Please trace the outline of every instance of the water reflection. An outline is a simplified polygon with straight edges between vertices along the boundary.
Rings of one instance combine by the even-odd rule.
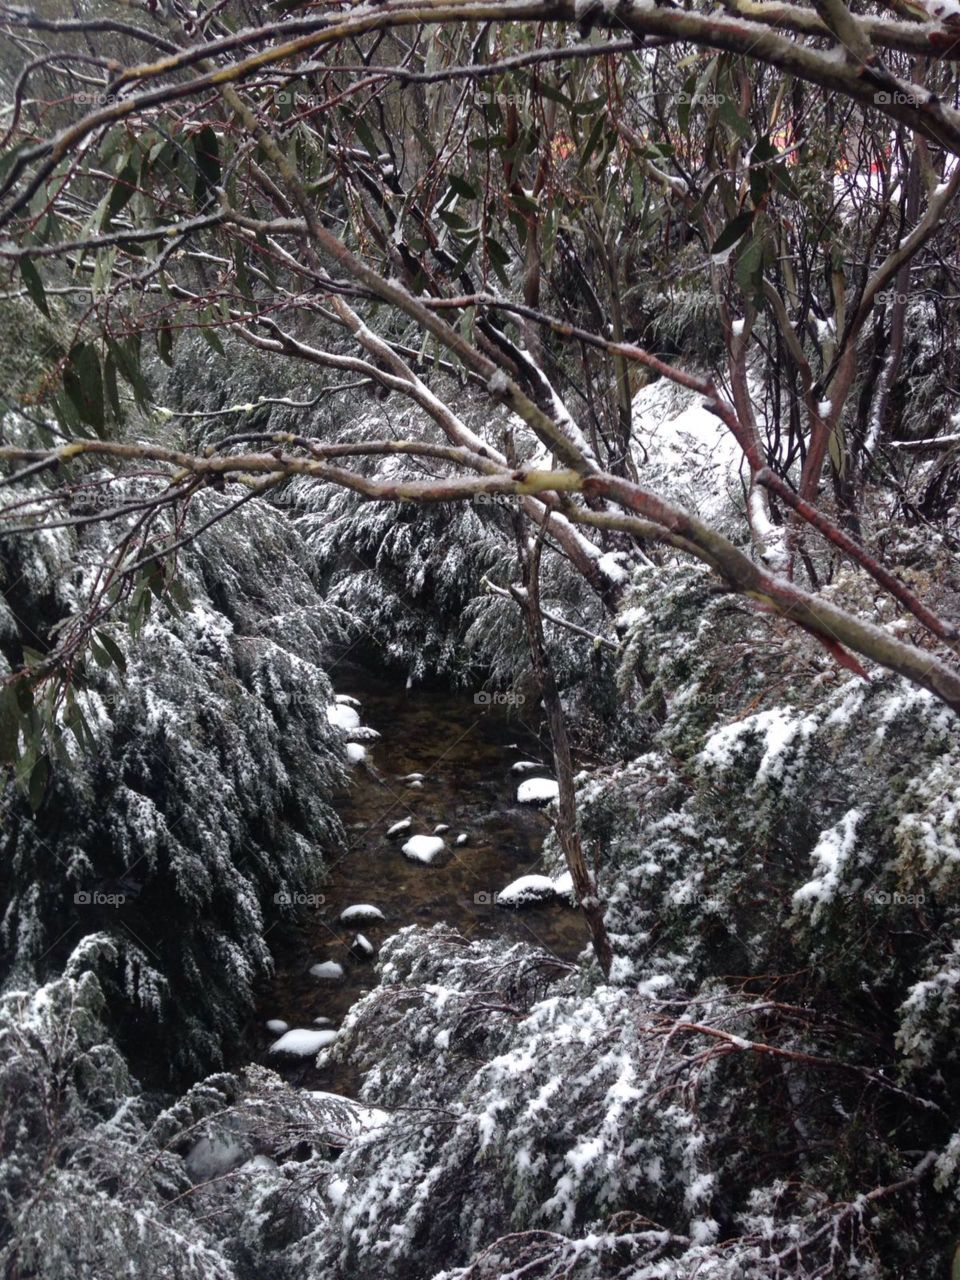
[[[312,1057],[300,1061],[265,1054],[274,1037],[263,1026],[267,1018],[281,1019],[293,1027],[312,1028],[317,1018],[328,1018],[335,1027],[356,998],[375,984],[373,962],[354,944],[358,931],[377,949],[390,934],[407,924],[445,922],[469,937],[504,937],[537,943],[565,959],[575,959],[588,938],[580,914],[559,900],[511,911],[494,906],[494,895],[510,881],[540,867],[540,849],[550,821],[540,811],[515,803],[519,776],[510,771],[515,761],[547,759],[543,746],[515,712],[500,706],[475,704],[472,695],[417,689],[406,691],[357,673],[337,682],[338,692],[359,698],[362,722],[382,735],[366,745],[368,759],[352,768],[352,788],[337,801],[348,839],[322,885],[305,887],[323,894],[323,904],[305,907],[296,923],[275,926],[270,937],[277,971],[260,1004],[253,1048],[269,1066],[306,1085],[352,1092],[356,1082],[340,1069],[336,1077],[316,1071]],[[400,851],[408,834],[431,834],[442,824],[446,850],[434,865],[413,864]],[[343,925],[338,919],[345,907],[364,902],[381,910],[385,919]],[[309,973],[313,964],[333,960],[344,970],[341,981],[324,981]],[[409,817],[410,831],[388,839],[387,829]],[[412,774],[423,774],[420,786],[402,780]],[[460,832],[469,838],[462,846],[454,844]]]

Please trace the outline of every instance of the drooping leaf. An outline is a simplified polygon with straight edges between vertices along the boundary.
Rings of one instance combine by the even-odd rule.
[[[141,370],[138,344],[132,339],[120,341],[107,338],[108,352],[113,358],[120,373],[133,391],[138,405],[142,409],[146,409],[151,399],[150,389],[144,378]]]
[[[764,248],[763,237],[758,235],[752,238],[741,250],[738,257],[735,274],[738,285],[750,299],[758,302],[762,294],[764,259]]]
[[[81,419],[93,427],[98,434],[103,434],[105,423],[104,391],[99,356],[91,343],[79,343],[70,351],[63,373],[64,390],[74,405]]]
[[[123,652],[106,631],[97,631],[96,637],[102,647],[121,673],[126,674],[126,659]]]
[[[136,190],[139,178],[139,167],[135,159],[135,154],[132,150],[124,165],[115,179],[107,201],[101,225],[103,230],[107,230],[112,220],[127,204]]]
[[[203,209],[214,199],[215,189],[220,185],[221,177],[220,150],[216,133],[210,125],[206,125],[193,136],[192,145],[196,169],[194,189],[194,199],[198,208]]]
[[[19,263],[21,277],[31,299],[41,312],[49,318],[49,312],[42,280],[34,264],[29,258],[21,257]]]
[[[715,241],[711,249],[711,254],[716,255],[724,252],[735,245],[749,230],[752,224],[754,216],[754,210],[744,210],[735,216],[722,230]]]

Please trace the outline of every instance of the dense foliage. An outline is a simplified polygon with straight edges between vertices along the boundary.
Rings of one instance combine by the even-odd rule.
[[[79,2],[0,9],[2,308],[0,481],[0,1267],[10,1280],[158,1276],[200,1280],[560,1280],[936,1279],[957,1268],[960,788],[958,319],[957,16],[949,4],[771,6],[478,0],[473,6],[373,6]],[[258,1066],[231,1075],[289,898],[322,887],[325,864],[346,838],[334,802],[351,775],[331,679],[345,657],[414,685],[429,678],[520,694],[542,710],[559,782],[546,869],[571,873],[594,945],[571,965],[531,945],[461,937],[448,923],[400,929],[379,951],[376,985],[352,1007],[324,1059],[363,1078],[357,1101],[294,1086]]]

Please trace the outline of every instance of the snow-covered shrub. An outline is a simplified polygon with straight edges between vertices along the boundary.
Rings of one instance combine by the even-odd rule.
[[[182,557],[181,578],[188,601],[183,608],[155,601],[136,635],[120,622],[108,626],[125,657],[126,675],[87,656],[73,674],[74,705],[86,724],[83,751],[66,732],[45,785],[34,797],[36,813],[12,782],[4,792],[0,853],[5,906],[1,932],[7,981],[22,985],[53,972],[82,931],[108,932],[115,942],[115,959],[101,959],[101,974],[124,1045],[165,1074],[208,1068],[239,1035],[257,982],[271,961],[264,935],[279,893],[313,888],[323,872],[323,850],[337,842],[342,829],[328,801],[344,776],[342,735],[327,722],[326,709],[332,695],[323,664],[343,634],[338,615],[317,592],[301,542],[281,512],[247,506],[213,527]],[[0,633],[7,669],[19,665],[38,633],[80,607],[103,554],[102,535],[63,531],[5,542],[0,550],[7,614]],[[212,492],[198,500],[192,518],[198,525],[228,501]]]
[[[194,1091],[178,1103],[176,1121],[143,1098],[104,1026],[105,1001],[91,968],[96,952],[113,951],[113,940],[91,934],[69,958],[64,973],[39,989],[10,992],[0,1000],[0,1091],[6,1102],[0,1113],[0,1196],[5,1207],[0,1235],[0,1264],[5,1274],[57,1280],[69,1274],[83,1280],[128,1274],[180,1277],[184,1280],[233,1280],[234,1270],[189,1206],[191,1183],[185,1163],[166,1140],[176,1131],[182,1142],[190,1126],[215,1109],[224,1110],[234,1097],[227,1076]]]
[[[845,1192],[832,1150],[849,1123],[842,1104],[865,1089],[862,1075],[847,1089],[842,1070],[827,1058],[802,1060],[803,1017],[778,1044],[785,1013],[777,1000],[722,989],[671,1002],[630,986],[605,986],[588,993],[571,970],[531,946],[468,941],[441,927],[404,929],[380,953],[381,985],[353,1008],[335,1052],[366,1068],[363,1100],[388,1109],[373,1127],[349,1139],[329,1175],[312,1174],[327,1198],[316,1228],[282,1254],[292,1274],[380,1275],[396,1280],[485,1280],[522,1274],[649,1280],[708,1275],[720,1280],[824,1274],[863,1278],[894,1274],[902,1259],[923,1258],[914,1239],[892,1246],[884,1235],[887,1188],[879,1179],[871,1200]],[[918,1209],[912,1178],[920,1182],[933,1165],[878,1150],[860,1172],[878,1179],[892,1166],[903,1172],[895,1231]],[[814,1131],[811,1100],[837,1089],[831,1124]]]

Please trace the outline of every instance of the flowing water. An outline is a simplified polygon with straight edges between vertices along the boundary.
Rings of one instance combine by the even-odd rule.
[[[540,850],[550,824],[544,813],[516,802],[517,787],[524,777],[550,775],[547,767],[518,775],[510,770],[515,761],[544,761],[550,756],[516,707],[476,703],[473,695],[417,689],[409,691],[359,673],[338,681],[337,692],[358,698],[362,723],[382,735],[366,745],[367,759],[352,767],[351,787],[336,803],[347,834],[345,846],[331,857],[323,884],[304,887],[324,900],[304,907],[294,924],[277,924],[269,936],[277,970],[261,1001],[252,1049],[269,1066],[303,1085],[353,1093],[357,1084],[348,1068],[316,1069],[313,1056],[297,1059],[267,1052],[276,1037],[265,1029],[266,1019],[281,1019],[293,1028],[313,1028],[316,1017],[329,1018],[335,1028],[354,1001],[375,985],[374,961],[357,955],[354,943],[358,930],[376,947],[404,925],[444,922],[470,938],[499,937],[528,941],[570,961],[585,947],[588,937],[581,915],[561,899],[512,910],[495,906],[495,893],[519,876],[540,870]],[[444,823],[445,853],[432,866],[411,862],[400,850],[410,834],[430,834]],[[352,904],[372,904],[386,919],[349,926],[339,923],[340,912]],[[321,980],[310,973],[312,964],[333,960],[345,969],[342,981]],[[400,836],[387,838],[388,827],[409,817],[412,827]],[[411,774],[423,774],[419,787],[404,780]],[[457,834],[467,833],[467,844],[455,846]]]

